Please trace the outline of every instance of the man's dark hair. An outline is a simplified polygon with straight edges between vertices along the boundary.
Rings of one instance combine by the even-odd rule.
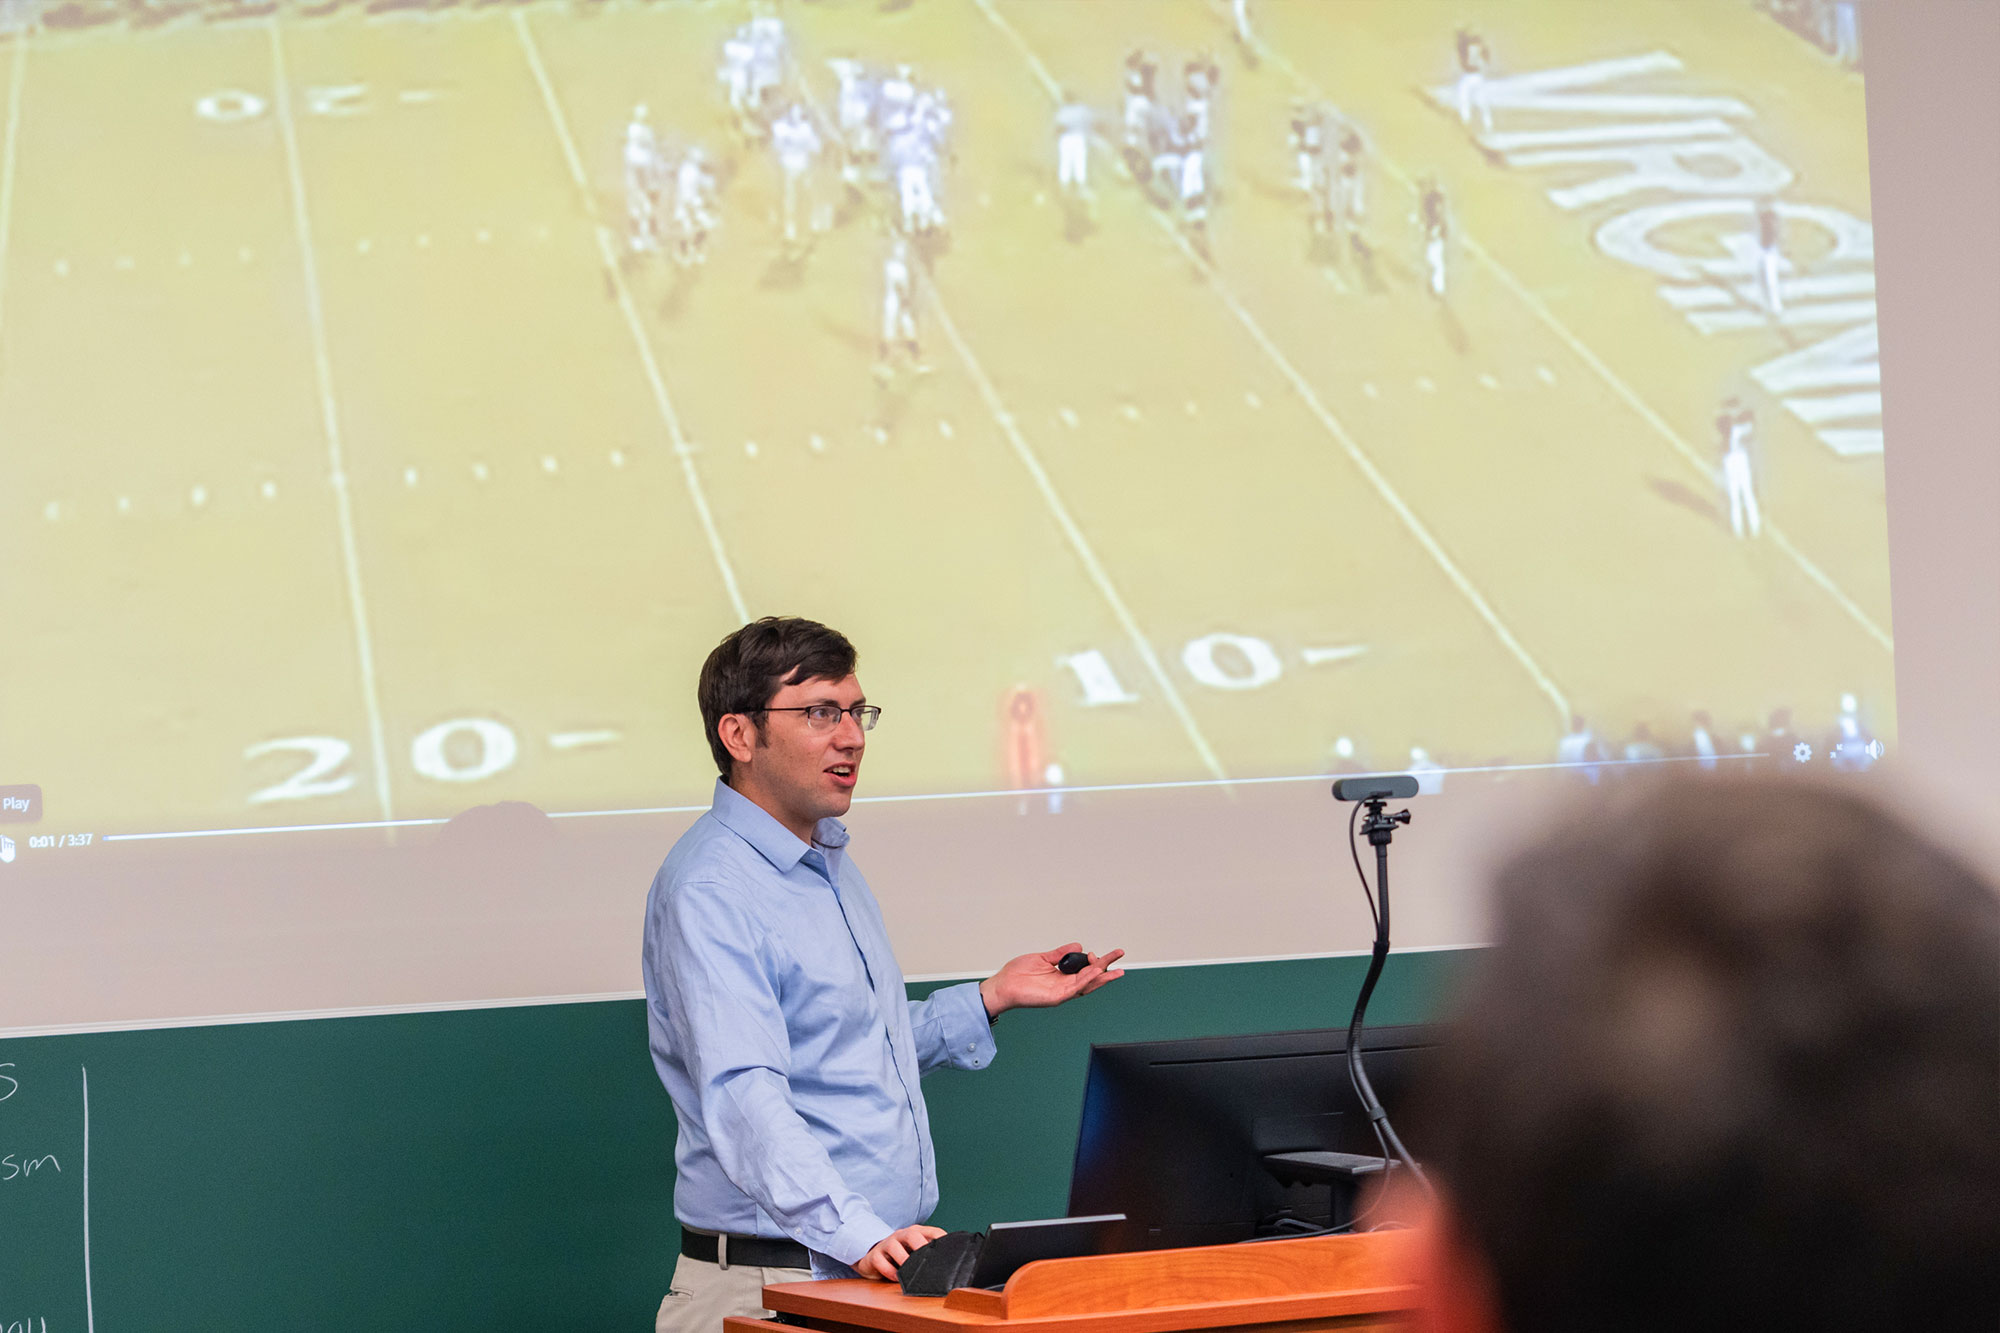
[[[1861,795],[1806,784],[1710,779],[1608,793],[1504,869],[1496,880],[1496,944],[1473,966],[1412,1124],[1411,1146],[1433,1166],[1464,1244],[1489,1268],[1500,1322],[1514,1333],[1684,1333],[1688,1330],[1991,1330],[2000,1311],[2000,895],[1967,866]]]
[[[724,639],[708,656],[698,677],[698,700],[710,748],[723,778],[730,776],[732,759],[719,736],[719,720],[729,713],[752,713],[768,704],[781,687],[813,679],[841,680],[854,673],[858,657],[852,644],[840,633],[814,621],[793,617],[766,617],[742,626]]]

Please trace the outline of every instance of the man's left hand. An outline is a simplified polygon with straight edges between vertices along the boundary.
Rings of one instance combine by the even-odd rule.
[[[1072,942],[1044,952],[1026,954],[1010,960],[995,975],[981,982],[979,987],[989,1018],[996,1018],[1009,1009],[1019,1007],[1051,1007],[1096,990],[1125,974],[1113,965],[1125,955],[1121,948],[1102,955],[1088,955],[1088,964],[1073,975],[1064,974],[1057,966],[1066,954],[1083,951],[1080,943]]]

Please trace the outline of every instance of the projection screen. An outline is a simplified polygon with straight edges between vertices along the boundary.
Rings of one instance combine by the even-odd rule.
[[[0,703],[0,993],[10,1031],[633,994],[646,883],[717,777],[693,698],[704,654],[747,618],[802,613],[846,631],[880,707],[850,825],[911,975],[964,975],[1073,937],[1160,964],[1365,948],[1331,775],[1414,770],[1424,785],[1399,855],[1398,945],[1444,948],[1480,938],[1471,867],[1519,805],[1659,765],[1870,773],[1898,756],[1863,33],[1847,5],[1541,0],[1473,7],[1427,0],[840,0],[364,5],[14,4],[0,10],[0,552],[6,695]]]

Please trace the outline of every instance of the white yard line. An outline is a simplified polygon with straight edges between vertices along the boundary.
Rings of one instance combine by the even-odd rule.
[[[582,199],[594,233],[604,268],[614,286],[617,300],[640,359],[657,408],[667,428],[687,486],[733,611],[740,622],[747,623],[751,618],[693,460],[693,454],[618,261],[615,237],[599,214],[587,174],[525,13],[517,9],[512,16],[519,39],[561,146],[574,185]]]
[[[269,25],[274,77],[273,99],[284,145],[306,292],[311,338],[331,482],[334,492],[349,604],[354,630],[361,685],[373,754],[376,793],[382,820],[394,820],[385,725],[379,695],[367,606],[361,579],[352,500],[345,466],[339,415],[335,397],[321,291],[279,21],[275,14]]]
[[[1711,466],[1697,450],[1594,352],[1543,301],[1504,266],[1460,223],[1456,231],[1462,247],[1483,265],[1656,432],[1711,486],[1721,486],[1720,467]],[[1829,576],[1792,543],[1779,524],[1767,515],[1762,525],[1773,541],[1813,583],[1820,587],[1880,646],[1893,653],[1893,639]],[[1320,86],[1260,37],[1255,43],[1260,55],[1285,73],[1302,92],[1317,100],[1329,100]],[[1417,193],[1413,180],[1393,160],[1378,152],[1375,159],[1407,192]]]
[[[1212,289],[1371,485],[1551,703],[1565,727],[1572,716],[1567,697],[1498,615],[1489,602],[1441,545],[1299,372],[1215,270],[1168,219],[1147,210],[1184,255],[1202,271]],[[1051,100],[1060,100],[1060,86],[1026,40],[987,0],[971,0],[1018,50]]]
[[[25,28],[15,33],[4,142],[4,149],[0,149],[0,331],[4,331],[5,291],[17,157],[17,146],[29,37]]]

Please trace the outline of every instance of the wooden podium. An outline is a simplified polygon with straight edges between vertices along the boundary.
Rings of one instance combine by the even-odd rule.
[[[1039,1261],[1020,1268],[1000,1292],[961,1287],[942,1298],[906,1297],[895,1284],[863,1280],[839,1280],[771,1285],[764,1289],[766,1307],[786,1317],[786,1323],[746,1318],[725,1319],[724,1333],[787,1333],[801,1325],[825,1333],[969,1333],[1030,1328],[1055,1333],[1171,1333],[1176,1330],[1223,1329],[1294,1333],[1323,1329],[1387,1329],[1408,1323],[1414,1292],[1406,1277],[1407,1232],[1388,1232]]]

